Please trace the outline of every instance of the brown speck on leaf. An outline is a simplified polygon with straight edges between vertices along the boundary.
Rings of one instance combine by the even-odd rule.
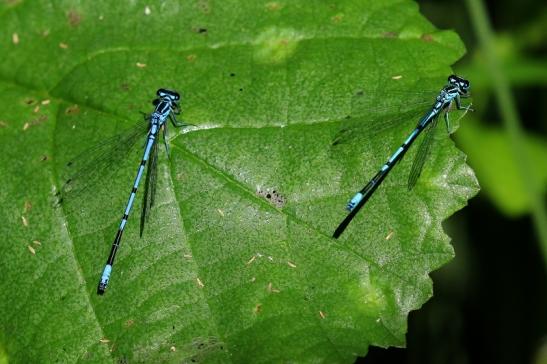
[[[65,109],[65,114],[70,115],[74,115],[79,114],[80,110],[79,106],[76,104],[71,106],[70,106]]]
[[[137,61],[136,66],[140,68],[145,68],[146,66],[146,64],[138,62]]]
[[[385,38],[397,38],[398,34],[399,33],[393,32],[385,32],[381,35]]]
[[[4,128],[8,126],[8,124],[4,121],[0,120],[0,128]]]
[[[40,106],[38,105],[37,104],[33,110],[34,113],[38,113],[40,110]]]
[[[35,255],[36,253],[35,249],[31,246],[29,244],[27,247],[31,254]]]
[[[197,56],[198,55],[193,54],[191,54],[187,56],[186,59],[189,62],[194,62],[196,60]]]
[[[326,316],[324,312],[320,311],[319,310],[319,314],[322,319],[325,319]]]
[[[46,155],[42,155],[40,158],[41,161],[47,161],[48,160],[48,156]]]
[[[246,265],[249,265],[255,261],[256,257],[256,255],[253,255],[246,263]]]
[[[12,36],[12,40],[13,44],[18,45],[20,41],[19,37],[17,33],[13,33]]]
[[[262,308],[262,304],[256,304],[254,308],[254,313],[256,314],[260,313]]]
[[[334,16],[331,19],[332,22],[336,24],[340,23],[343,19],[344,15],[342,14],[338,14]]]
[[[385,236],[385,240],[390,240],[394,234],[394,231],[390,231],[386,237]]]
[[[273,288],[273,286],[271,282],[270,282],[267,287],[267,291],[271,293],[278,293],[281,292],[277,289]]]
[[[171,352],[176,352],[176,347],[175,346],[171,346],[170,349]]]
[[[283,6],[278,2],[269,2],[265,4],[266,9],[269,11],[275,11],[280,10]]]
[[[134,320],[130,319],[126,321],[125,324],[126,327],[130,327],[134,324]]]
[[[49,36],[50,31],[48,30],[50,29],[47,29],[43,31],[42,34],[42,35],[44,38]]]
[[[68,49],[69,47],[69,45],[65,43],[61,42],[60,44],[59,42],[59,47],[63,49]]]
[[[210,7],[209,0],[198,0],[198,2],[197,6],[200,11],[205,14],[208,14],[210,11]]]
[[[430,42],[433,41],[433,36],[430,34],[423,34],[421,37],[422,40],[426,42]]]
[[[197,283],[200,288],[203,288],[204,286],[203,282],[201,281],[199,277],[196,278]]]
[[[76,27],[81,23],[82,17],[76,10],[70,10],[67,15],[70,27]]]
[[[48,116],[46,115],[42,115],[34,119],[29,122],[26,122],[23,127],[23,130],[26,130],[32,126],[38,125],[42,123],[48,119]]]
[[[31,202],[29,201],[25,201],[24,204],[24,213],[25,213],[31,210],[32,206]]]

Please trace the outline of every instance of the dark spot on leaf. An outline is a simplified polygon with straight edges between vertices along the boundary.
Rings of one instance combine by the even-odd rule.
[[[130,84],[125,83],[121,84],[120,89],[121,87],[121,90],[125,91],[129,91],[130,89],[129,85]]]
[[[73,163],[73,161],[69,161],[66,165],[68,167],[72,165]]]
[[[175,330],[175,326],[173,324],[172,329]]]
[[[347,120],[347,119],[351,119],[351,117],[352,116],[348,115],[344,118]]]
[[[47,155],[43,155],[40,160],[43,161],[47,161],[48,160],[48,156]]]
[[[27,105],[31,105],[34,104],[35,100],[31,98],[27,98],[29,99],[25,99],[25,101],[24,101]]]
[[[267,199],[267,200],[278,208],[282,208],[285,204],[285,198],[275,190],[270,191],[269,189],[262,190],[260,189],[256,191],[257,195],[261,196]]]
[[[364,91],[363,90],[359,90],[354,94],[357,96],[362,96],[364,95]]]
[[[208,31],[208,29],[203,27],[196,27],[192,28],[192,31],[199,34],[206,34]]]
[[[243,88],[240,88],[239,90],[240,92],[243,91]]]
[[[233,77],[235,76],[235,73],[230,73],[230,76]]]
[[[74,115],[79,114],[80,110],[78,105],[74,105],[67,107],[65,110],[65,114],[70,115]]]
[[[209,0],[199,0],[197,6],[200,11],[206,14],[207,14],[211,11],[210,10]]]

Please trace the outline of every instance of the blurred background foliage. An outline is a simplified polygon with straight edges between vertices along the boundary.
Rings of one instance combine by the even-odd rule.
[[[433,274],[435,295],[422,309],[411,314],[407,339],[407,349],[372,349],[364,362],[433,363],[547,363],[547,251],[545,210],[547,181],[547,41],[547,2],[534,0],[508,1],[476,1],[418,0],[422,13],[440,29],[454,29],[464,41],[469,52],[453,69],[471,81],[475,112],[466,116],[455,136],[456,143],[468,156],[468,162],[474,169],[481,185],[481,192],[467,207],[444,223],[453,240],[457,258]]]

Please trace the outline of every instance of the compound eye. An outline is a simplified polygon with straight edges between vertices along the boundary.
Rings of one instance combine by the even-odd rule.
[[[181,98],[180,97],[179,93],[175,92],[172,92],[172,96],[175,101],[177,101]]]
[[[165,89],[158,89],[157,92],[157,96],[161,97],[165,97],[167,95],[171,93],[167,90]]]

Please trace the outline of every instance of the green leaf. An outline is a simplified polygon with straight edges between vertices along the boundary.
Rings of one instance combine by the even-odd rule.
[[[530,212],[531,202],[525,188],[525,184],[518,170],[517,162],[514,155],[510,149],[510,141],[508,135],[498,128],[484,127],[475,118],[469,118],[461,129],[457,139],[462,148],[468,153],[470,164],[476,169],[478,178],[481,182],[483,191],[502,212],[510,216],[517,216]],[[547,187],[547,166],[545,162],[547,158],[547,143],[542,139],[533,135],[528,135],[526,142],[527,153],[534,168],[534,179],[533,183],[540,187],[540,191],[544,193]]]
[[[433,293],[428,273],[450,260],[454,253],[440,223],[463,206],[479,187],[464,157],[443,132],[433,146],[435,152],[413,192],[407,192],[406,181],[415,149],[395,169],[339,241],[330,236],[345,214],[344,205],[406,137],[416,120],[336,148],[331,145],[341,121],[352,115],[352,96],[359,90],[371,90],[370,97],[398,103],[402,94],[378,96],[385,87],[406,90],[443,87],[451,65],[465,52],[455,33],[438,31],[419,14],[416,4],[408,1],[339,1],[245,2],[200,0],[161,3],[127,2],[62,3],[9,1],[2,4],[0,38],[4,56],[0,61],[0,143],[2,273],[0,311],[0,346],[9,362],[313,362],[350,362],[367,352],[369,346],[404,346],[408,312],[419,308]],[[197,125],[184,133],[171,129],[171,159],[160,153],[157,202],[142,240],[138,236],[139,197],[124,236],[106,295],[97,297],[95,290],[137,166],[132,162],[85,194],[74,211],[52,207],[66,160],[141,119],[140,111],[150,112],[154,91],[160,87],[182,91],[183,120]]]

